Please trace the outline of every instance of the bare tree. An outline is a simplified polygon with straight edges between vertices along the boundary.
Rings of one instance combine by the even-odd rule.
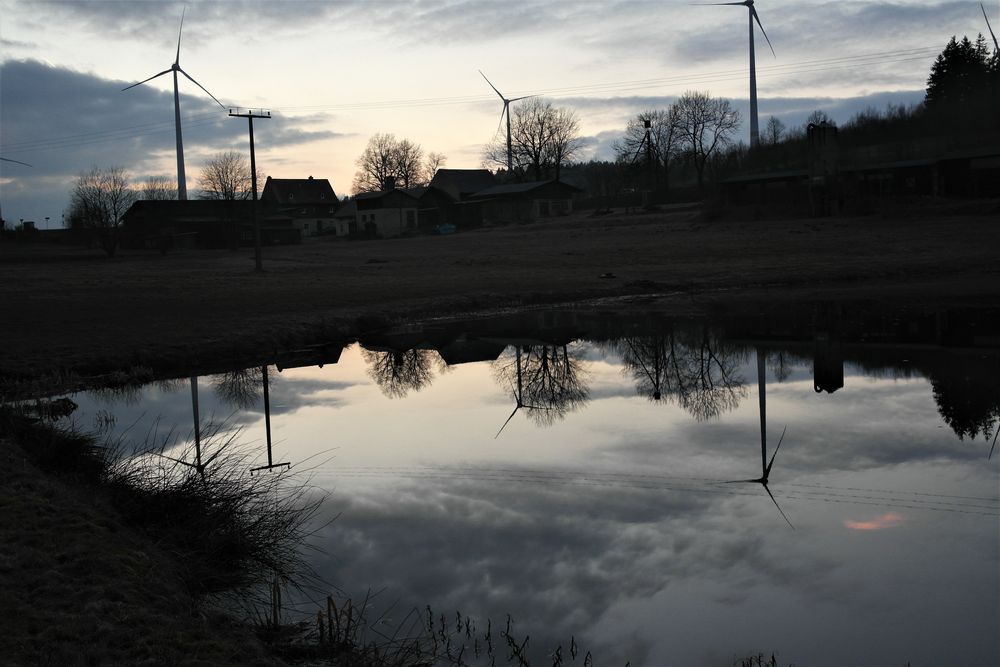
[[[139,198],[145,200],[176,200],[178,197],[176,183],[170,178],[163,176],[151,176],[141,183],[139,194]]]
[[[440,153],[434,152],[429,152],[425,159],[423,181],[428,184],[433,178],[438,170],[444,167],[447,161],[446,156]]]
[[[248,159],[243,154],[233,151],[218,154],[207,163],[200,174],[198,182],[201,199],[237,201],[235,200],[249,200],[252,196],[252,175]],[[260,178],[258,173],[258,183]]]
[[[75,182],[71,191],[70,218],[70,226],[94,230],[99,234],[103,249],[110,256],[114,256],[120,241],[120,230],[125,213],[137,199],[137,194],[131,183],[130,174],[121,166],[105,168],[95,167],[79,176]]]
[[[676,103],[680,133],[685,155],[696,168],[699,188],[703,185],[705,168],[713,154],[720,148],[731,143],[733,134],[737,131],[740,125],[740,116],[738,111],[732,107],[729,101],[721,98],[712,98],[709,94],[701,92],[686,92]]]
[[[423,173],[423,152],[421,146],[403,138],[396,144],[394,157],[395,171],[395,176],[404,188],[408,188],[417,185]]]
[[[581,146],[579,134],[579,122],[576,114],[573,110],[566,108],[550,108],[549,133],[547,155],[547,163],[551,164],[554,170],[554,179],[559,179],[562,166],[573,158]]]
[[[806,127],[811,124],[833,123],[832,119],[824,110],[815,110],[809,114],[805,123]]]
[[[539,98],[530,98],[511,108],[512,163],[515,171],[527,175],[534,180],[542,180],[549,177],[558,178],[562,168],[580,148],[579,131],[579,122],[573,110],[554,107],[551,103]],[[506,141],[498,137],[485,147],[483,155],[484,165],[505,169],[507,162]]]
[[[680,153],[679,109],[673,104],[666,110],[647,110],[630,119],[627,124],[625,136],[613,145],[619,162],[628,164],[648,159],[641,154],[646,150],[645,142],[646,132],[645,123],[650,122],[648,154],[652,164],[648,165],[652,172],[661,172],[664,189],[668,189],[670,164]]]
[[[772,145],[777,145],[782,139],[786,131],[786,125],[779,119],[773,115],[769,117],[765,127],[763,139],[765,143]]]
[[[423,184],[430,180],[438,167],[444,163],[445,159],[443,155],[436,153],[429,154],[425,163],[422,146],[407,139],[398,140],[392,133],[377,133],[371,137],[363,152],[355,162],[358,168],[353,181],[352,188],[355,194],[365,192],[382,190],[388,178],[393,178],[402,187],[407,188]]]

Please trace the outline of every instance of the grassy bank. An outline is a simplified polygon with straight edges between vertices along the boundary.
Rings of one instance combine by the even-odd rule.
[[[5,472],[0,488],[0,540],[5,546],[0,564],[0,614],[4,619],[6,664],[43,665],[144,664],[274,664],[279,662],[247,626],[220,610],[235,601],[253,602],[252,593],[277,574],[289,579],[301,574],[301,527],[314,506],[296,489],[283,493],[275,476],[248,477],[246,462],[236,452],[225,452],[201,473],[154,456],[128,461],[91,437],[58,429],[7,410],[0,413],[0,460]]]

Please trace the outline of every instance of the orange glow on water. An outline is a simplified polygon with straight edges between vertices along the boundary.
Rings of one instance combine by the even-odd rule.
[[[875,531],[894,527],[900,524],[904,519],[901,514],[890,512],[869,520],[863,521],[859,521],[847,519],[844,522],[845,527],[852,530],[867,531]]]

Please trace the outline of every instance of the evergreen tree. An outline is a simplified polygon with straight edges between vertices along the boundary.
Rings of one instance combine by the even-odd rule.
[[[996,58],[988,50],[985,38],[981,33],[973,43],[965,36],[960,42],[953,36],[932,66],[927,83],[925,102],[929,108],[938,108],[945,105],[953,106],[982,100],[996,92],[992,90],[998,85],[997,77]]]

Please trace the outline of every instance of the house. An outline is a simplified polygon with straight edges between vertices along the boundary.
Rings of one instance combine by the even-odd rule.
[[[268,176],[260,200],[266,205],[283,214],[289,216],[304,238],[328,234],[334,234],[338,231],[333,219],[340,203],[328,179],[314,179],[311,175],[306,179],[279,179]]]
[[[438,225],[451,224],[461,228],[482,225],[482,202],[470,201],[473,194],[497,185],[494,175],[487,169],[438,169],[420,200],[420,227],[432,228]]]
[[[246,200],[141,200],[134,203],[123,216],[122,244],[126,247],[139,248],[206,247],[254,246],[253,202]],[[291,217],[261,205],[257,211],[262,245],[299,243],[302,238]]]
[[[469,198],[469,202],[479,202],[482,206],[482,212],[484,224],[515,222],[529,222],[542,218],[566,215],[572,213],[572,201],[574,196],[582,192],[580,188],[558,180],[550,180],[500,185],[487,188],[474,194]]]
[[[393,178],[388,178],[385,190],[358,194],[354,198],[357,208],[357,229],[370,236],[386,238],[402,235],[416,230],[418,226],[418,218],[419,200],[426,188],[397,189]]]
[[[358,213],[357,202],[353,199],[341,203],[333,217],[333,225],[338,236],[347,237],[357,233],[358,231]]]

